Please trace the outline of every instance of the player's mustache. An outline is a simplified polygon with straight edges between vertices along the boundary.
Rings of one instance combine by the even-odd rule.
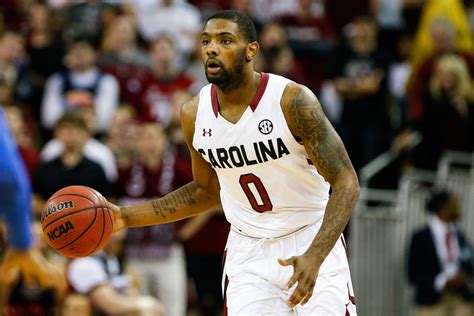
[[[207,67],[212,65],[216,65],[222,68],[223,68],[223,64],[219,61],[216,59],[209,59],[206,61],[206,65]]]

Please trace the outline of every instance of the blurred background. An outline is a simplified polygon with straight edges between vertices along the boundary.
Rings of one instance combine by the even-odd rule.
[[[362,189],[361,198],[345,233],[349,244],[349,256],[359,315],[412,315],[415,305],[414,290],[408,279],[408,250],[412,234],[429,220],[425,205],[433,192],[442,188],[452,193],[459,203],[459,228],[464,230],[468,241],[474,240],[474,0],[178,0],[3,0],[0,4],[0,101],[30,176],[33,189],[33,219],[38,220],[44,202],[59,188],[74,184],[83,184],[97,189],[112,201],[124,205],[162,196],[192,179],[189,154],[180,131],[179,107],[207,83],[201,62],[199,37],[203,21],[219,9],[234,9],[250,15],[257,27],[261,49],[255,64],[257,70],[282,75],[307,86],[317,95],[327,115],[340,135],[358,173]],[[126,235],[116,239],[110,253],[117,260],[122,281],[137,293],[156,297],[164,307],[165,315],[222,315],[221,260],[229,227],[222,212],[205,213],[187,221],[152,227],[128,230]],[[51,251],[37,233],[38,245],[47,258],[61,269],[68,286],[46,289],[23,285],[21,278],[1,294],[7,315],[91,315],[101,308],[91,293],[95,284],[80,284],[71,263]],[[6,228],[0,228],[0,255],[5,244]],[[472,287],[472,261],[471,276],[465,283]]]

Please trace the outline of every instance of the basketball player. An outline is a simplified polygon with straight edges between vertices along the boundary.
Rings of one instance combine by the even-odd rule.
[[[30,220],[32,214],[30,205],[31,195],[29,181],[23,162],[8,126],[2,108],[0,107],[0,221],[3,220],[6,225],[8,233],[7,247],[3,257],[0,257],[0,315],[3,315],[3,310],[9,287],[17,281],[20,275],[27,284],[37,283],[43,287],[52,287],[58,278],[57,271],[52,267],[35,247]]]
[[[253,62],[259,48],[253,23],[246,15],[233,11],[221,11],[208,18],[201,36],[202,54],[206,75],[211,84],[203,87],[198,95],[184,104],[181,111],[182,128],[192,156],[194,181],[157,200],[129,207],[112,206],[115,216],[115,228],[151,225],[174,221],[222,206],[232,227],[226,247],[224,294],[228,315],[356,315],[349,270],[342,234],[359,194],[358,180],[342,142],[325,116],[317,99],[310,90],[283,77],[254,71]]]

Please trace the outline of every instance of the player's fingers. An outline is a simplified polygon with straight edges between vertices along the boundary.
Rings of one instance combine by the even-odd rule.
[[[309,285],[309,287],[305,295],[301,301],[301,305],[304,305],[309,301],[313,294],[315,283],[316,282],[311,282]]]
[[[287,266],[292,265],[295,261],[295,257],[291,257],[287,259],[284,259],[278,258],[278,263],[283,266]]]
[[[298,280],[298,279],[297,275],[293,274],[293,275],[287,283],[285,287],[285,290],[289,290]]]
[[[301,300],[304,296],[303,290],[302,289],[299,283],[295,290],[290,297],[288,301],[288,306],[292,308],[296,306]]]

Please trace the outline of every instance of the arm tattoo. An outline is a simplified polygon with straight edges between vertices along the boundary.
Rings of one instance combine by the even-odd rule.
[[[352,166],[338,136],[326,118],[318,101],[309,97],[305,91],[298,91],[294,96],[289,108],[289,113],[299,135],[306,139],[305,146],[310,156],[315,159],[315,163],[321,173],[326,176],[330,176],[337,173],[341,170]]]
[[[165,219],[170,215],[175,213],[177,209],[181,206],[195,206],[196,202],[192,194],[193,189],[187,185],[169,194],[165,197],[152,202],[152,205],[155,215]]]
[[[351,162],[339,137],[325,116],[321,107],[317,100],[304,91],[300,90],[293,94],[293,99],[289,107],[290,116],[297,133],[304,141],[306,151],[323,177],[331,183],[333,189],[327,205],[322,225],[309,250],[325,258],[334,246],[347,224],[358,197],[358,187],[356,177]],[[335,182],[341,174],[349,174],[351,178]]]

